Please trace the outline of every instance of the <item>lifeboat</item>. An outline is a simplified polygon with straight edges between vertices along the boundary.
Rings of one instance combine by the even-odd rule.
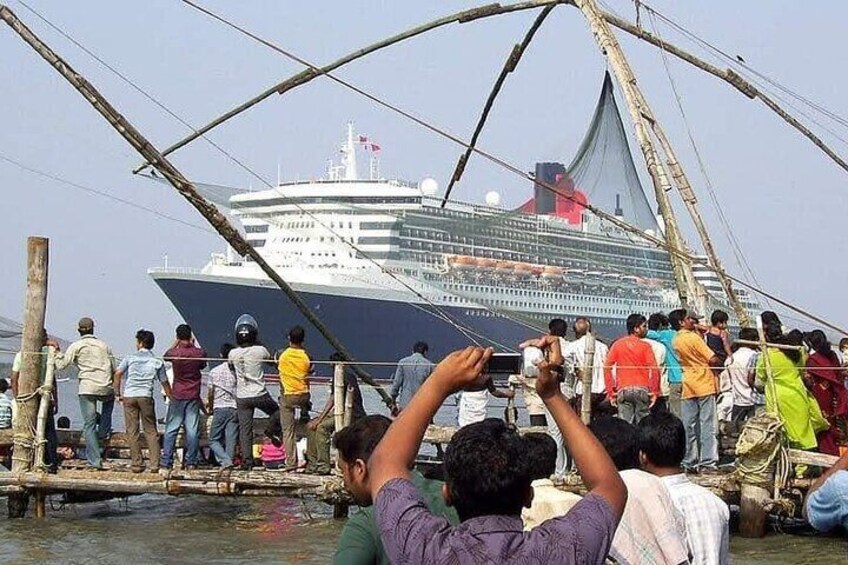
[[[517,276],[526,277],[531,276],[533,272],[533,268],[531,265],[524,263],[516,263],[513,267],[513,271]]]
[[[499,261],[492,259],[479,259],[477,263],[478,267],[479,268],[484,271],[490,272],[495,270]]]
[[[542,271],[540,275],[542,279],[546,279],[551,280],[559,279],[563,276],[564,272],[562,268],[551,266],[547,266],[542,269]]]
[[[531,271],[534,277],[539,277],[544,272],[544,268],[542,266],[536,265],[532,265],[531,267]]]
[[[454,256],[449,259],[449,265],[453,268],[457,270],[468,270],[476,268],[477,264],[477,259],[473,257],[467,256]]]
[[[513,263],[509,261],[497,261],[495,269],[497,273],[502,274],[511,274],[513,271]]]

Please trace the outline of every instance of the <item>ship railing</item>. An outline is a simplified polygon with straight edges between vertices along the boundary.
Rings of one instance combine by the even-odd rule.
[[[193,275],[202,274],[203,270],[198,268],[182,267],[155,267],[147,269],[149,274],[180,274]]]

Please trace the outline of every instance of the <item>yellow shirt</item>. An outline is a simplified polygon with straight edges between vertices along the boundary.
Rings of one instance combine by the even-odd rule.
[[[718,394],[717,378],[709,366],[709,360],[714,356],[714,352],[709,348],[701,335],[694,331],[688,330],[679,330],[673,341],[673,346],[683,370],[683,380],[682,399],[703,397]]]
[[[279,356],[278,366],[281,382],[282,391],[284,395],[292,395],[305,393],[309,393],[309,385],[308,376],[311,363],[306,351],[302,349],[289,347]]]

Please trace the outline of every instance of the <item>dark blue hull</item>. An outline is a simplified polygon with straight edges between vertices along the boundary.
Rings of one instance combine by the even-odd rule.
[[[357,360],[367,362],[391,362],[409,354],[415,341],[425,340],[430,345],[430,357],[437,360],[453,350],[473,344],[472,339],[432,312],[432,308],[399,302],[302,292],[301,296],[334,334],[351,352]],[[177,278],[165,278],[160,275],[155,280],[195,333],[210,355],[216,355],[221,343],[233,342],[233,324],[242,313],[251,313],[259,323],[261,340],[271,351],[285,347],[287,330],[294,325],[303,325],[307,331],[307,347],[315,360],[326,360],[334,350],[309,324],[287,297],[278,289],[219,282]],[[539,335],[538,331],[495,314],[459,307],[444,307],[450,318],[479,335],[474,337],[483,345],[491,345],[500,350],[515,349],[522,340]],[[596,330],[601,336],[618,335],[623,331],[623,320],[593,320]],[[376,376],[390,376],[394,368],[373,368]]]

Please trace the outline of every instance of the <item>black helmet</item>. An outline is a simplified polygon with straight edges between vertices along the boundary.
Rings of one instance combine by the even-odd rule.
[[[258,324],[254,318],[248,314],[242,314],[236,322],[235,327],[236,342],[239,346],[252,345],[256,342],[258,334]]]

